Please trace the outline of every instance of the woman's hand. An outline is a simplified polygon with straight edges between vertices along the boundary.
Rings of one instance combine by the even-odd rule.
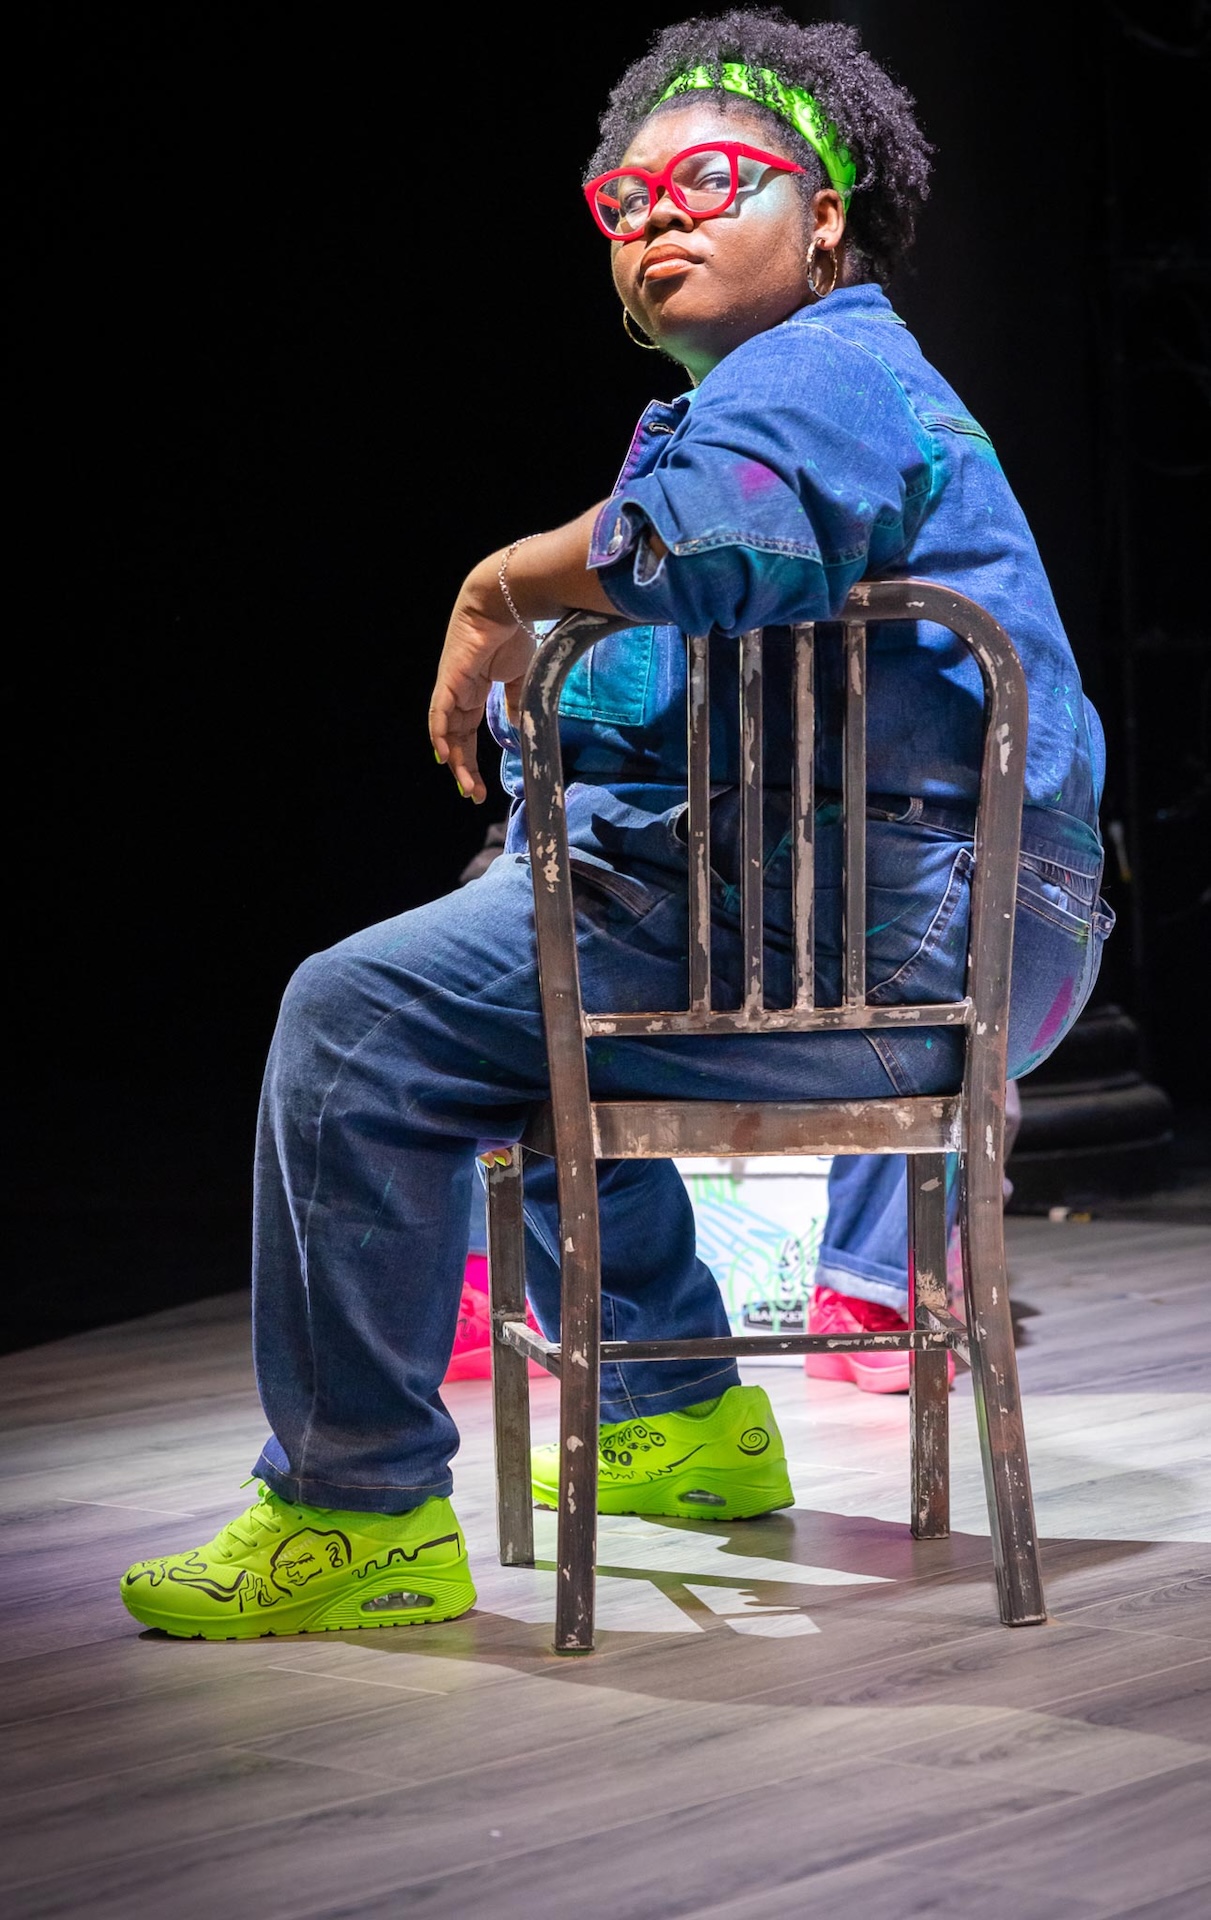
[[[535,646],[532,635],[517,625],[503,601],[497,578],[501,555],[492,555],[478,565],[463,584],[450,619],[429,708],[429,733],[438,762],[449,766],[463,795],[481,804],[488,792],[478,769],[477,739],[492,682],[504,682],[510,717],[515,717],[516,701]]]
[[[517,622],[502,593],[499,576],[505,549],[483,559],[465,579],[451,616],[429,708],[429,734],[439,763],[449,766],[464,796],[482,804],[488,792],[478,769],[477,738],[492,682],[504,682],[509,717],[516,721],[521,686],[536,645],[531,634]],[[556,619],[574,608],[613,616],[619,629],[630,623],[616,611],[587,562],[592,531],[600,510],[597,506],[562,528],[534,536],[513,548],[508,561],[507,584],[516,609],[526,621]]]

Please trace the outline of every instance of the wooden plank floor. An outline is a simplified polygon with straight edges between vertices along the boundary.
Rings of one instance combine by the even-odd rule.
[[[774,1366],[748,1370],[772,1392],[791,1458],[797,1508],[741,1527],[606,1520],[601,1527],[601,1652],[573,1662],[551,1656],[553,1517],[539,1515],[539,1567],[504,1571],[494,1559],[487,1386],[466,1382],[448,1391],[463,1433],[455,1502],[471,1542],[481,1601],[473,1616],[440,1627],[212,1645],[141,1634],[118,1602],[116,1579],[129,1559],[196,1544],[251,1497],[238,1491],[263,1434],[249,1369],[246,1300],[227,1296],[0,1360],[4,1537],[0,1598],[0,1895],[7,1917],[87,1915],[99,1920],[425,1916],[427,1920],[708,1920],[904,1920],[924,1914],[966,1920],[1207,1920],[1211,1892],[1211,1232],[1198,1226],[1009,1222],[1022,1373],[1052,1622],[1012,1633],[997,1624],[970,1393],[963,1378],[954,1393],[954,1535],[918,1545],[907,1536],[906,1406]],[[556,1388],[535,1386],[538,1437],[554,1433]]]

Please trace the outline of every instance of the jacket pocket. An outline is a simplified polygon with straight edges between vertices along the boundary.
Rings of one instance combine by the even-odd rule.
[[[647,625],[606,636],[577,661],[566,679],[560,700],[560,712],[567,717],[633,727],[645,724],[655,645],[655,628]]]

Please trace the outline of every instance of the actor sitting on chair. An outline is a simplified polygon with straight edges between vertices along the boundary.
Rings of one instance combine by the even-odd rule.
[[[738,860],[736,719],[723,671],[741,631],[831,619],[864,575],[923,576],[972,597],[1003,623],[1022,658],[1031,696],[1008,1069],[1018,1076],[1058,1044],[1089,995],[1107,922],[1097,901],[1102,744],[1031,535],[985,434],[894,314],[883,285],[908,250],[927,185],[928,150],[907,97],[839,24],[798,27],[778,13],[744,10],[666,28],[612,92],[584,193],[628,334],[680,362],[693,390],[643,412],[613,494],[566,524],[485,557],[458,591],[433,694],[429,725],[436,754],[470,798],[485,798],[475,741],[486,708],[518,797],[514,699],[535,646],[534,626],[577,608],[615,616],[616,629],[572,671],[563,701],[568,823],[579,894],[579,963],[587,1007],[667,1009],[686,1005],[685,633],[710,631],[721,691],[714,719],[712,845],[725,921],[715,959],[721,991],[739,994],[740,951],[725,922]],[[505,852],[472,884],[311,957],[288,985],[266,1073],[255,1171],[255,1362],[270,1435],[254,1468],[260,1497],[205,1546],[132,1567],[121,1590],[135,1618],[175,1634],[216,1638],[443,1620],[474,1603],[463,1536],[449,1502],[457,1430],[438,1393],[455,1334],[476,1153],[517,1139],[547,1089],[522,801],[516,798]],[[977,666],[948,632],[901,623],[871,636],[866,980],[875,1001],[961,998],[983,700]],[[727,1361],[607,1365],[602,1378],[601,1510],[739,1518],[792,1503],[784,1450],[766,1397]],[[960,1081],[961,1032],[888,1029],[755,1037],[590,1041],[597,1097],[810,1100],[951,1092]],[[599,1170],[606,1339],[701,1338],[729,1333],[719,1287],[697,1256],[689,1197],[671,1162],[628,1161]],[[812,1328],[902,1324],[906,1298],[902,1161],[837,1161]],[[839,653],[820,640],[816,963],[821,1003],[839,999]],[[520,141],[497,206],[479,217],[512,239],[520,282],[541,298],[557,285],[544,224],[548,177]],[[541,1325],[557,1337],[558,1279],[554,1168],[536,1157],[527,1168],[528,1288]],[[777,1005],[779,891],[788,885],[789,782],[767,784],[769,981]],[[773,634],[766,701],[776,772],[779,643]],[[554,1500],[555,1449],[536,1450],[536,1497]],[[739,1443],[757,1425],[771,1436],[758,1463]]]

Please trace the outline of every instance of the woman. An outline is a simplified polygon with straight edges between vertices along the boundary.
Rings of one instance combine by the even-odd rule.
[[[434,751],[468,796],[484,799],[475,740],[487,703],[517,792],[510,707],[534,647],[533,625],[579,607],[614,617],[618,627],[573,674],[564,696],[569,827],[579,885],[581,979],[589,1005],[669,1006],[685,994],[683,631],[711,629],[722,669],[742,629],[834,616],[853,582],[868,573],[916,574],[951,584],[992,610],[1016,641],[1032,692],[1009,1067],[1021,1074],[1062,1038],[1092,985],[1104,923],[1095,912],[1101,746],[1032,539],[985,436],[894,315],[881,286],[908,247],[927,182],[927,150],[907,99],[841,26],[796,27],[778,13],[739,12],[667,28],[613,92],[585,191],[630,332],[681,362],[693,391],[644,412],[613,495],[565,525],[488,556],[463,582],[450,622],[429,714]],[[308,960],[288,988],[266,1076],[257,1167],[255,1353],[271,1436],[256,1466],[260,1499],[205,1547],[132,1567],[122,1592],[136,1618],[178,1633],[220,1637],[448,1618],[474,1601],[462,1535],[448,1502],[456,1431],[437,1394],[453,1339],[476,1149],[517,1138],[546,1085],[521,805],[504,852],[477,882]],[[868,985],[874,997],[950,999],[961,991],[981,703],[975,668],[939,629],[893,627],[873,643],[869,726]],[[712,1518],[765,1512],[794,1498],[768,1400],[727,1366],[688,1362],[607,1368],[603,1379],[602,1510],[686,1514],[685,1495],[710,1490]],[[594,1042],[591,1071],[598,1094],[819,1098],[949,1090],[958,1081],[957,1035],[887,1031],[714,1041]],[[728,1331],[718,1287],[695,1256],[690,1204],[670,1163],[609,1164],[600,1171],[605,1337],[710,1336]],[[815,1310],[868,1323],[904,1308],[896,1164],[859,1160],[837,1172]],[[544,1326],[558,1319],[553,1172],[541,1162],[527,1182],[530,1292]],[[724,907],[735,856],[734,724],[720,716],[712,844]],[[827,805],[821,807],[818,970],[837,989],[836,845]],[[788,795],[773,779],[767,823],[771,954],[785,957],[777,906]],[[838,789],[836,675],[823,648],[818,784]],[[772,1435],[757,1471],[736,1442],[755,1423]],[[537,1450],[536,1493],[552,1496],[555,1450]],[[724,982],[739,962],[725,926],[719,957]]]

